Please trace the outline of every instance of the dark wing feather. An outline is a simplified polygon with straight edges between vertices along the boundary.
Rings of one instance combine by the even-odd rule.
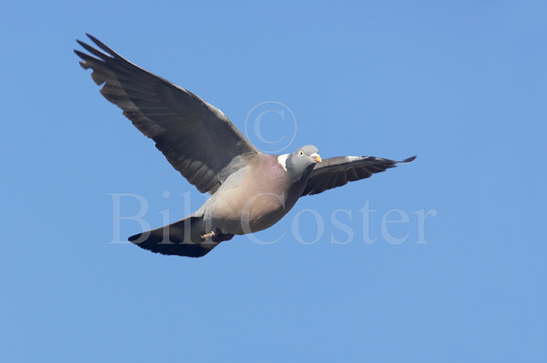
[[[354,156],[345,156],[326,159],[315,165],[302,195],[308,195],[317,194],[329,189],[335,188],[346,184],[351,181],[354,181],[370,177],[372,174],[382,172],[389,168],[393,168],[399,163],[405,163],[413,161],[417,156],[414,156],[401,161],[397,161],[388,159],[369,156],[356,157]]]
[[[257,152],[254,146],[249,143],[222,112],[190,92],[131,63],[94,37],[87,34],[100,50],[80,41],[77,42],[92,55],[75,50],[76,54],[82,59],[80,63],[84,69],[92,68],[92,79],[99,85],[103,85],[100,92],[106,99],[120,107],[125,115],[141,132],[155,141],[157,147],[172,165],[178,171],[201,192],[214,193],[225,177],[237,169],[229,170],[225,169],[233,159],[240,155],[244,158]],[[234,163],[228,169],[232,169],[233,165],[242,163]]]

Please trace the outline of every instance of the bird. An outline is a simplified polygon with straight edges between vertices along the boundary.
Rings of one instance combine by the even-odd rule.
[[[322,159],[316,146],[307,144],[291,153],[275,155],[261,152],[241,133],[222,111],[191,92],[132,63],[92,35],[86,34],[94,46],[80,40],[76,41],[85,51],[74,49],[75,54],[80,58],[80,65],[86,70],[91,69],[91,78],[100,87],[100,93],[109,101],[119,107],[136,128],[153,141],[173,167],[202,193],[209,193],[210,197],[194,213],[174,223],[130,236],[129,241],[142,248],[159,254],[193,257],[203,257],[222,242],[231,240],[234,236],[257,232],[271,227],[290,211],[300,197],[320,193],[372,175],[414,160],[414,156],[399,161],[373,156],[341,156]]]

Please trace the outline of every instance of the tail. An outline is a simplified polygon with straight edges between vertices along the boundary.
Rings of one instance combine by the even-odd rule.
[[[129,237],[129,241],[144,249],[157,253],[168,255],[173,255],[195,257],[202,257],[220,243],[209,239],[203,240],[201,237],[203,233],[203,221],[202,217],[190,217],[174,223],[154,230],[141,233]]]

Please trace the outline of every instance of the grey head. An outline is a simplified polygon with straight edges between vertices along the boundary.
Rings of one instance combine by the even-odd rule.
[[[290,178],[294,181],[299,180],[309,175],[317,163],[321,162],[321,158],[318,153],[318,149],[313,145],[307,145],[302,147],[294,152],[288,155],[286,161],[286,168]]]

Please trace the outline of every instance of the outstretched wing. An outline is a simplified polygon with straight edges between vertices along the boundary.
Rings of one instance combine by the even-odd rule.
[[[399,163],[405,163],[413,161],[417,156],[413,156],[401,161],[397,161],[388,159],[369,156],[344,156],[326,159],[315,165],[302,195],[308,195],[317,194],[329,189],[335,188],[347,184],[348,182],[368,178],[373,174],[385,171],[386,169],[395,167]]]
[[[239,132],[226,116],[218,109],[204,101],[191,92],[151,73],[137,66],[125,59],[94,37],[87,34],[100,50],[78,40],[79,44],[92,55],[75,50],[76,54],[82,59],[80,63],[84,69],[92,68],[92,79],[99,85],[103,85],[100,91],[105,98],[121,108],[124,114],[141,132],[155,141],[157,147],[165,156],[172,166],[200,191],[214,193],[228,173],[222,172],[236,156],[256,153],[257,151]]]

